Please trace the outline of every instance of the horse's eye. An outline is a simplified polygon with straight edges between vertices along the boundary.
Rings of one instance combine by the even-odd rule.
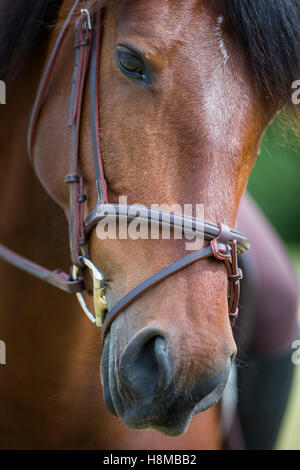
[[[128,50],[121,46],[117,51],[117,58],[118,64],[122,72],[135,78],[144,79],[145,77],[145,69],[143,61],[137,54]]]
[[[141,73],[143,72],[143,64],[140,58],[135,55],[134,54],[121,52],[119,55],[120,65],[121,63],[122,67],[128,71],[132,72]]]

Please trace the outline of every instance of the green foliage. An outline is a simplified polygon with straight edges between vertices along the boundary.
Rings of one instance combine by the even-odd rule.
[[[293,243],[300,243],[300,140],[292,132],[287,125],[283,125],[282,119],[278,117],[274,121],[265,134],[261,147],[261,152],[257,159],[257,162],[249,180],[248,190],[257,202],[280,235],[286,242]]]

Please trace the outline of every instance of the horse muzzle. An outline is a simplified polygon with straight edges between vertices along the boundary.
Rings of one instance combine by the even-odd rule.
[[[225,366],[218,372],[211,372],[200,377],[189,377],[189,382],[184,387],[180,378],[184,371],[175,370],[171,349],[167,340],[159,328],[147,327],[138,332],[119,355],[111,342],[111,334],[108,335],[105,341],[102,358],[102,378],[105,403],[110,412],[119,417],[129,429],[153,429],[166,435],[173,436],[179,435],[185,432],[193,416],[209,408],[218,402],[221,397],[227,382],[232,363],[232,358],[228,358],[225,362]]]

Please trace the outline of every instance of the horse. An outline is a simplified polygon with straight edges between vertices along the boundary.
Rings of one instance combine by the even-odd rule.
[[[69,159],[72,130],[67,124],[76,53],[88,45],[86,37],[73,38],[77,25],[85,31],[101,26],[101,43],[96,62],[99,75],[97,113],[100,121],[99,137],[107,200],[116,205],[125,194],[130,204],[156,205],[203,204],[206,219],[222,227],[237,227],[239,212],[245,228],[254,234],[259,247],[265,235],[255,208],[243,199],[248,179],[257,157],[262,136],[277,112],[290,102],[291,85],[298,73],[299,9],[296,0],[270,2],[190,0],[57,1],[9,3],[1,0],[0,77],[7,85],[6,105],[1,107],[1,189],[1,241],[13,250],[46,266],[59,266],[66,270],[69,261],[67,225],[71,209],[65,175],[69,174]],[[228,313],[228,273],[223,262],[210,255],[164,279],[124,308],[106,330],[102,343],[97,329],[84,317],[76,300],[1,261],[1,338],[7,346],[7,364],[2,366],[0,430],[2,448],[193,449],[220,449],[223,441],[219,401],[224,390],[237,353],[236,334]],[[88,243],[89,256],[95,266],[100,266],[106,280],[106,298],[109,309],[136,286],[186,255],[184,239],[99,239],[94,229]],[[89,95],[83,82],[79,153],[86,215],[97,205]],[[280,292],[284,292],[286,314],[281,338],[273,343],[286,348],[295,333],[296,285],[285,255],[272,252],[273,274],[283,258],[285,280],[280,276]],[[72,17],[40,100],[28,152],[26,142],[40,82],[70,12]],[[284,361],[288,386],[282,397],[285,404],[292,372]],[[88,292],[92,292],[91,281],[84,269],[82,274]],[[96,365],[100,356],[101,360],[101,380]],[[86,77],[93,74],[86,60]],[[78,183],[72,174],[67,183]],[[31,164],[25,154],[31,152]],[[91,296],[86,301],[91,310]]]

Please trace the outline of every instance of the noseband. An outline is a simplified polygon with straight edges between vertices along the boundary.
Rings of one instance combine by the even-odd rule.
[[[107,188],[101,154],[99,126],[99,70],[101,35],[101,12],[96,13],[92,19],[87,9],[82,9],[75,25],[75,43],[76,53],[68,123],[72,130],[70,149],[70,171],[65,180],[69,186],[70,203],[69,229],[71,258],[73,266],[69,275],[59,270],[50,271],[16,254],[0,244],[0,257],[15,266],[71,294],[75,294],[89,319],[98,326],[103,326],[103,338],[107,333],[112,323],[130,304],[149,290],[174,274],[201,260],[212,257],[224,263],[227,269],[229,285],[229,314],[233,325],[238,314],[239,288],[242,272],[238,265],[238,254],[245,252],[249,247],[249,242],[245,236],[223,224],[216,224],[194,218],[147,208],[146,213],[138,206],[108,204],[107,195]],[[115,304],[112,308],[108,309],[105,298],[105,281],[103,273],[89,259],[88,243],[89,237],[98,222],[104,219],[108,220],[129,221],[134,220],[154,224],[161,228],[165,227],[190,233],[197,237],[202,237],[209,242],[207,247],[193,252],[171,264],[141,283]],[[80,164],[79,144],[82,106],[88,72],[90,72],[90,121],[92,136],[97,203],[95,208],[84,220],[84,209],[87,202],[87,196],[84,192],[84,181],[79,169]],[[28,154],[32,156],[35,133],[42,107],[49,87],[49,83],[56,61],[74,17],[82,0],[76,0],[56,41],[45,69],[36,98],[31,116],[28,134]],[[90,270],[93,279],[94,313],[89,310],[83,296],[85,288],[83,277],[85,269]]]

